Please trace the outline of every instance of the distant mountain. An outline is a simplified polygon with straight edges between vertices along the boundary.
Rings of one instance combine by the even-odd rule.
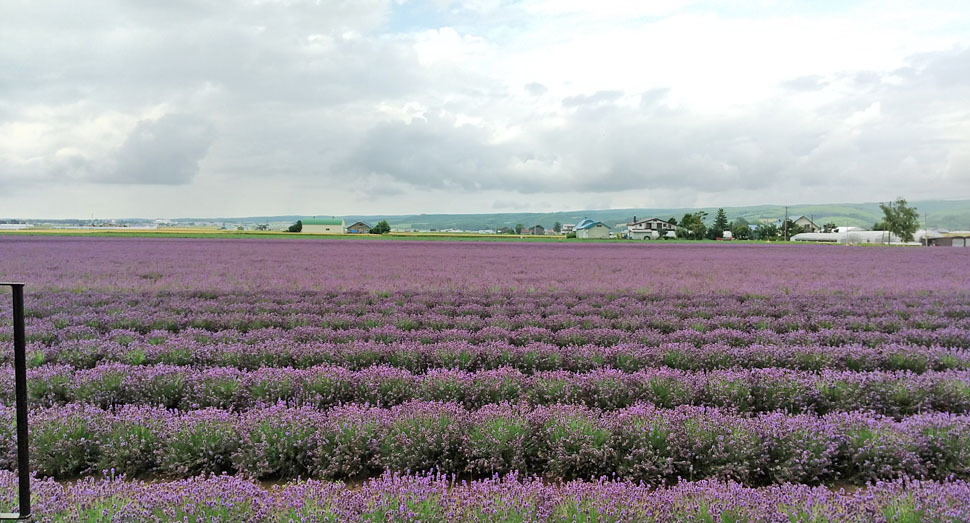
[[[633,217],[642,218],[655,217],[665,219],[675,217],[679,221],[685,214],[702,210],[708,212],[708,223],[712,221],[717,207],[698,208],[650,208],[572,211],[544,213],[437,214],[383,215],[342,215],[348,225],[360,220],[372,224],[386,219],[394,229],[434,230],[457,229],[472,231],[510,227],[520,224],[529,227],[538,224],[550,229],[555,222],[574,224],[586,217],[603,222],[611,226],[631,221]],[[794,219],[804,214],[820,226],[830,222],[840,226],[856,226],[868,228],[883,218],[878,203],[809,204],[788,206],[788,214]],[[909,202],[918,209],[926,225],[931,228],[970,229],[970,200],[930,200]],[[785,216],[785,205],[760,205],[758,206],[724,207],[729,219],[743,218],[752,224],[763,219],[777,219]],[[242,223],[291,223],[296,221],[301,215],[284,215],[235,218],[180,218],[172,222],[219,222]]]

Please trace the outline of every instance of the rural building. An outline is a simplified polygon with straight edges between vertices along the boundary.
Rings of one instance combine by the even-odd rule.
[[[590,220],[591,219],[586,218],[575,225],[574,230],[577,238],[590,239],[602,239],[609,238],[611,228],[602,222]]]
[[[564,235],[568,234],[574,231],[575,225],[576,224],[562,224],[560,233]]]
[[[881,244],[891,243],[899,244],[903,241],[896,235],[886,231],[874,231],[866,230],[856,227],[849,227],[843,226],[837,227],[835,231],[828,233],[817,232],[815,233],[801,233],[793,235],[790,240],[794,242],[821,242],[855,244]]]
[[[923,237],[921,243],[928,246],[955,247],[970,247],[970,231],[956,231],[952,232],[936,231],[927,231]]]
[[[364,222],[359,221],[347,227],[347,234],[369,234],[372,228],[370,225]]]
[[[338,219],[334,217],[326,218],[311,217],[309,218],[302,218],[302,233],[323,234],[344,234],[345,230],[345,223],[343,219]]]
[[[545,235],[546,233],[544,227],[540,225],[536,225],[532,227],[524,230],[523,229],[523,234],[538,235]]]
[[[806,232],[810,232],[815,233],[821,231],[821,228],[816,225],[812,220],[805,216],[801,216],[792,222],[794,226],[795,225],[804,228]]]
[[[651,218],[639,220],[634,216],[632,222],[626,224],[629,238],[638,240],[645,239],[656,239],[662,236],[665,236],[667,232],[676,230],[676,226],[673,225],[664,220],[657,218]]]

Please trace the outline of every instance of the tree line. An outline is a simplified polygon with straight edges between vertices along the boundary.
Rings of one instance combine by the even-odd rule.
[[[706,223],[709,213],[705,211],[685,213],[679,221],[673,216],[666,221],[676,227],[677,238],[697,240],[707,239],[713,240],[723,236],[725,232],[730,232],[733,238],[739,240],[786,240],[797,234],[814,231],[807,225],[799,225],[789,218],[779,223],[759,223],[754,226],[741,216],[730,222],[723,208],[719,208],[715,214],[713,222],[709,227]],[[899,197],[893,202],[879,205],[884,214],[883,219],[873,225],[872,231],[890,231],[905,242],[912,242],[919,225],[919,215],[917,209],[909,205],[906,199]],[[370,230],[371,234],[386,234],[392,229],[386,220],[381,220]],[[501,229],[499,233],[514,234],[521,234],[525,227],[520,222],[513,227]],[[821,232],[834,232],[837,227],[835,223],[828,222],[821,226]],[[301,232],[303,223],[299,220],[288,228],[288,232]],[[557,221],[553,226],[553,231],[559,233],[562,227],[561,223]]]
[[[709,227],[706,223],[709,213],[705,211],[686,213],[679,221],[673,216],[667,222],[677,227],[677,238],[698,240],[707,239],[713,240],[723,236],[725,232],[730,232],[734,239],[743,240],[786,240],[797,234],[809,232],[814,232],[809,225],[799,225],[789,218],[779,223],[759,223],[754,226],[741,216],[730,222],[723,208],[719,208],[716,213],[713,222]],[[872,230],[879,231],[889,231],[905,242],[913,242],[915,233],[919,227],[919,215],[917,209],[909,205],[906,199],[900,197],[887,204],[879,204],[884,215],[883,219],[873,225]],[[837,225],[831,221],[820,226],[820,232],[835,232]]]

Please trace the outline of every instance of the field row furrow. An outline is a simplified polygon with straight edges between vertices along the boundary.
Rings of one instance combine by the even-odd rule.
[[[232,328],[233,323],[243,319],[296,320],[308,319],[336,326],[363,325],[366,320],[394,316],[411,318],[432,327],[441,319],[462,320],[508,321],[519,326],[546,319],[553,329],[572,326],[609,327],[611,321],[629,318],[664,323],[685,320],[711,320],[730,328],[752,327],[763,321],[782,330],[811,330],[812,326],[843,325],[856,330],[892,330],[906,324],[943,327],[946,323],[970,319],[966,292],[911,293],[824,293],[760,295],[740,290],[729,292],[646,293],[627,290],[608,292],[589,290],[580,292],[549,288],[524,292],[451,289],[424,293],[393,291],[294,291],[229,292],[213,289],[184,292],[131,290],[70,292],[37,291],[28,305],[28,317],[72,324],[132,322],[141,327],[163,319],[183,326],[196,319]],[[278,327],[293,326],[285,321],[276,321]],[[77,311],[77,316],[64,311]]]
[[[264,490],[255,482],[230,475],[165,482],[146,482],[115,479],[90,480],[65,485],[50,481],[33,481],[34,505],[39,521],[241,521],[261,523],[296,521],[347,522],[380,521],[510,521],[533,522],[583,521],[636,522],[737,521],[773,523],[838,521],[848,523],[869,523],[877,517],[889,521],[965,521],[970,519],[970,484],[962,481],[938,482],[895,481],[850,491],[791,484],[751,489],[731,482],[702,481],[655,489],[627,482],[609,481],[550,484],[513,476],[462,483],[441,475],[400,476],[388,474],[364,483],[360,488],[346,488],[343,484],[310,480],[292,483]],[[15,475],[0,471],[0,496],[13,499],[17,488]]]
[[[750,417],[713,408],[687,407],[667,409],[639,406],[609,412],[568,405],[538,406],[498,404],[471,411],[453,403],[413,402],[391,408],[351,405],[325,410],[277,405],[237,413],[213,408],[183,412],[154,407],[123,407],[114,411],[76,404],[34,410],[31,414],[31,452],[35,472],[60,479],[112,470],[116,473],[186,477],[206,473],[237,473],[258,478],[357,478],[378,475],[380,471],[407,472],[434,471],[485,477],[512,471],[562,480],[611,476],[653,484],[707,478],[731,479],[748,484],[849,482],[857,484],[887,478],[970,478],[970,416],[935,413],[912,416],[896,421],[879,415],[856,412],[823,415],[768,413]],[[8,470],[14,465],[13,408],[0,408],[1,465]]]
[[[734,368],[785,368],[797,370],[833,369],[858,371],[901,370],[916,372],[970,369],[970,349],[905,344],[824,346],[820,345],[757,345],[739,346],[718,342],[700,345],[690,342],[645,345],[637,343],[607,346],[588,345],[564,347],[548,343],[532,342],[521,345],[498,341],[475,344],[457,338],[451,341],[422,343],[397,341],[389,342],[349,340],[339,343],[299,343],[282,338],[250,343],[214,343],[206,339],[185,341],[181,343],[123,343],[108,339],[75,340],[54,345],[32,344],[27,347],[27,366],[37,367],[47,364],[65,364],[81,369],[108,362],[144,365],[162,364],[233,367],[244,369],[271,367],[307,368],[322,364],[361,369],[376,365],[386,365],[417,372],[438,368],[455,368],[472,371],[512,367],[527,373],[550,370],[584,371],[605,368],[633,371],[664,366],[684,370],[704,370]],[[13,354],[11,349],[0,354],[0,362],[9,364]]]
[[[728,407],[744,413],[773,411],[826,413],[836,411],[866,410],[895,417],[930,411],[961,413],[970,411],[970,371],[932,371],[919,375],[908,372],[795,371],[784,369],[737,369],[693,372],[664,368],[625,372],[609,368],[586,372],[548,371],[526,374],[511,367],[471,372],[453,369],[434,369],[422,374],[383,365],[359,370],[320,365],[308,369],[266,368],[250,371],[221,367],[199,368],[168,365],[140,366],[112,363],[77,372],[71,366],[53,365],[27,371],[29,401],[38,406],[76,402],[90,403],[104,408],[128,404],[157,405],[180,409],[215,407],[239,411],[263,404],[307,405],[322,408],[349,403],[392,406],[415,400],[455,402],[471,409],[502,402],[524,402],[532,405],[575,404],[613,410],[641,403],[667,408],[682,405]],[[13,404],[13,370],[8,368],[0,371],[0,403]]]
[[[141,347],[146,345],[174,347],[196,344],[260,345],[272,342],[296,344],[339,344],[357,341],[383,343],[430,344],[459,341],[475,345],[498,343],[520,346],[536,343],[553,345],[563,348],[590,345],[605,347],[634,345],[651,346],[673,343],[691,344],[699,347],[712,344],[722,344],[736,347],[808,345],[830,347],[857,345],[872,347],[901,344],[926,347],[970,348],[970,327],[951,326],[937,329],[920,329],[904,328],[892,333],[847,330],[839,327],[810,331],[799,330],[782,333],[761,329],[733,329],[717,327],[707,328],[702,324],[668,329],[640,328],[632,330],[598,327],[573,327],[557,330],[534,326],[525,326],[514,328],[491,326],[478,329],[451,327],[444,329],[403,328],[395,324],[380,324],[372,327],[339,329],[312,327],[297,327],[289,329],[269,327],[245,331],[229,328],[214,330],[192,327],[176,331],[155,330],[144,333],[128,329],[101,330],[90,326],[65,327],[49,329],[31,328],[27,340],[32,346],[53,347],[74,341],[98,339],[115,342],[126,347]]]

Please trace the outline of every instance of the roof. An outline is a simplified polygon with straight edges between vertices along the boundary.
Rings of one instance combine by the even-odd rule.
[[[350,225],[349,227],[353,227],[355,226],[362,225],[368,228],[372,228],[374,227],[369,224],[365,222],[359,221]]]
[[[318,218],[315,217],[311,218],[305,218],[301,219],[302,225],[343,225],[343,220],[335,218]]]
[[[653,222],[657,222],[670,223],[666,220],[660,219],[661,218],[652,217],[650,218],[642,219],[631,222],[628,224],[634,225],[642,223]]]
[[[575,225],[574,230],[582,230],[589,229],[597,225],[601,225],[608,228],[611,228],[602,222],[596,221],[586,218]]]
[[[970,231],[955,231],[935,230],[930,231],[926,231],[925,235],[928,239],[951,238],[970,238]]]

